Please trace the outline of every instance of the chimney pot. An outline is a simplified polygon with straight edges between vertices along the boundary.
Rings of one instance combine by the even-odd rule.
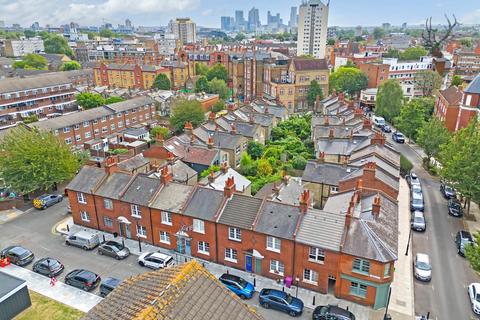
[[[374,216],[378,216],[380,214],[381,204],[381,199],[379,194],[377,194],[374,199],[372,206],[372,213]]]
[[[105,172],[110,175],[111,174],[115,172],[119,171],[117,160],[113,157],[110,156],[106,158],[104,168],[105,166]]]
[[[329,140],[333,140],[334,138],[334,130],[332,127],[329,131]]]
[[[325,161],[325,153],[322,151],[319,152],[318,163],[324,163]]]
[[[224,196],[228,198],[232,197],[234,192],[235,192],[235,187],[234,178],[232,177],[228,177],[225,183],[224,192]]]
[[[304,214],[307,212],[310,205],[310,191],[308,190],[304,190],[300,196],[299,203],[300,212]]]

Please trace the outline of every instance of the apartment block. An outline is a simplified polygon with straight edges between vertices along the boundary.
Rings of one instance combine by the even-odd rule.
[[[102,63],[94,68],[94,74],[95,84],[98,86],[106,86],[120,88],[136,89],[149,90],[152,86],[156,77],[160,74],[165,74],[171,80],[171,73],[169,69],[164,67],[154,65],[122,64],[112,63],[110,64]]]
[[[30,38],[28,39],[23,39],[17,40],[9,39],[5,40],[5,55],[8,57],[21,57],[33,53],[39,54],[40,53],[44,53],[44,43],[42,39],[38,38]]]

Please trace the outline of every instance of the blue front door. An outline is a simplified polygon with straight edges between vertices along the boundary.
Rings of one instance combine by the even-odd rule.
[[[185,239],[185,254],[189,256],[191,255],[190,240]]]
[[[247,272],[252,272],[252,256],[248,255],[246,255],[246,260],[245,267]]]
[[[177,250],[179,253],[183,253],[183,241],[181,240],[184,240],[180,238],[179,240],[178,238],[177,245]]]

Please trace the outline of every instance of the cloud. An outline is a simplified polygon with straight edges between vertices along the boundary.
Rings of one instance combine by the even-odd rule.
[[[183,17],[185,11],[197,8],[200,4],[200,0],[79,0],[75,1],[55,0],[17,0],[13,2],[10,0],[0,0],[0,19],[10,24],[15,23],[20,23],[24,26],[29,26],[35,21],[45,24],[58,25],[68,23],[72,21],[79,23],[80,25],[101,24],[103,19],[113,23],[123,22],[125,18],[139,16],[137,24],[141,25],[146,23],[141,17],[148,18],[150,23],[157,25],[162,24],[161,18],[165,19],[179,15]]]
[[[480,9],[478,9],[470,12],[463,16],[460,20],[461,23],[468,24],[478,24],[480,20]]]

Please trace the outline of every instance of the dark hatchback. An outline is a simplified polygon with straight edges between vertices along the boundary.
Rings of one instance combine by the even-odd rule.
[[[448,199],[456,197],[456,192],[454,188],[442,181],[440,185],[440,191],[441,191],[444,198]]]
[[[8,257],[10,260],[10,262],[19,266],[24,266],[28,264],[33,261],[34,257],[34,254],[29,250],[23,247],[19,246],[9,246],[1,251],[0,255],[3,257]]]
[[[121,280],[114,278],[108,277],[103,280],[100,285],[100,295],[103,297],[107,296],[110,292],[114,290],[121,282]]]
[[[99,284],[101,280],[100,276],[90,271],[83,269],[75,269],[66,275],[65,279],[65,283],[72,286],[82,289],[86,291],[91,291]]]
[[[463,215],[463,210],[462,205],[458,199],[454,198],[450,198],[448,201],[448,213],[453,216],[458,217],[464,216]]]
[[[457,233],[455,240],[459,256],[465,257],[465,247],[469,245],[473,245],[474,244],[472,236],[469,231],[464,231],[462,230]]]
[[[298,316],[302,314],[304,305],[303,301],[290,295],[285,292],[279,290],[273,289],[262,289],[259,294],[259,302],[261,306],[267,309],[270,308],[278,310],[287,313],[291,316]]]
[[[57,259],[46,257],[48,258],[43,258],[35,262],[32,268],[34,272],[41,274],[48,277],[55,277],[62,273],[64,269],[64,265],[57,260]]]
[[[355,320],[355,316],[349,311],[339,307],[337,306],[329,305],[327,306],[320,306],[316,307],[313,313],[312,318],[314,320]]]

